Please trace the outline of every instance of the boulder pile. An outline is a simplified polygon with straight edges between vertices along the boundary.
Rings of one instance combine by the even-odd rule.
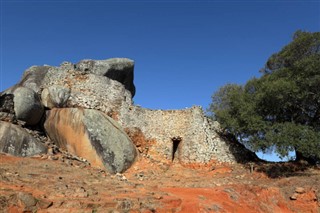
[[[221,135],[218,123],[212,121],[205,116],[201,107],[193,107],[182,110],[151,110],[134,105],[132,99],[135,94],[134,77],[134,61],[126,58],[114,58],[105,60],[83,60],[78,63],[63,62],[59,67],[47,66],[33,66],[25,71],[19,83],[0,93],[0,152],[24,157],[48,153],[48,144],[53,144],[60,150],[85,159],[93,166],[108,170],[111,173],[122,173],[131,166],[139,156],[145,156],[154,160],[168,163],[195,164],[206,164],[212,162],[226,162],[230,163],[249,160],[255,155],[239,144]]]

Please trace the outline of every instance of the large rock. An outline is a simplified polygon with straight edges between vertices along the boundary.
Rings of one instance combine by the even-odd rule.
[[[46,74],[51,67],[49,66],[33,66],[31,67],[25,71],[21,80],[18,85],[21,86],[31,89],[37,93],[39,94],[42,86],[42,82]]]
[[[135,92],[135,87],[133,81],[133,77],[134,61],[126,58],[115,58],[104,60],[84,60],[76,64],[68,62],[63,62],[59,67],[47,66],[33,66],[25,71],[20,82],[0,94],[13,94],[16,89],[20,87],[28,88],[34,91],[40,99],[41,95],[42,102],[47,108],[62,107],[76,107],[99,110],[115,118],[116,118],[123,104],[127,106],[132,104],[132,98]]]
[[[115,80],[113,80],[107,77],[72,69],[72,66],[68,67],[71,69],[65,69],[66,63],[61,67],[51,68],[47,73],[44,79],[43,83],[45,88],[52,87],[52,86],[62,88],[70,89],[70,96],[67,101],[62,105],[73,108],[78,107],[88,109],[94,109],[99,110],[109,115],[117,114],[122,106],[123,105],[128,105],[132,104],[132,97],[131,92],[127,90],[123,84]],[[57,90],[59,95],[60,91]]]
[[[95,74],[95,75],[104,76],[117,81],[121,83],[125,86],[125,88],[131,92],[132,96],[132,98],[135,94],[135,87],[133,83],[134,75],[134,61],[130,59],[124,58],[110,58],[112,59],[102,60],[83,60],[78,63],[75,65],[76,69],[77,70]]]
[[[51,86],[43,89],[43,90],[41,94],[41,98],[42,104],[46,107],[51,109],[56,107],[59,108],[65,107],[70,96],[70,92],[71,93],[70,89],[62,86],[57,85],[53,85]]]
[[[42,85],[43,85],[43,80],[46,74],[51,67],[49,66],[33,66],[29,68],[24,72],[22,77],[20,81],[15,85],[8,89],[3,92],[11,95],[17,87],[23,87],[28,88],[32,90],[36,93],[40,93]]]
[[[14,99],[14,109],[16,117],[19,120],[25,121],[27,125],[36,125],[40,120],[43,114],[44,110],[44,109],[37,94],[32,90],[28,88],[24,87],[18,87],[13,91]]]
[[[67,108],[59,109],[55,108],[48,113],[46,122],[45,123],[45,129],[50,138],[61,148],[86,159],[95,167],[105,168],[112,173],[122,172],[129,168],[134,161],[137,155],[135,147],[129,138],[120,126],[112,119],[103,113],[96,110],[89,109]]]
[[[23,121],[28,125],[34,125],[38,124],[44,112],[44,110],[43,106],[40,101],[39,97],[35,91],[31,89],[26,87],[14,86],[5,91],[0,94],[2,101],[1,105],[7,105],[4,107],[8,108],[8,105],[10,101],[11,100],[8,100],[13,98],[13,105],[11,107],[13,106],[15,118],[19,120]],[[5,116],[3,112],[1,117]],[[3,111],[5,110],[0,110]],[[5,119],[0,119],[3,120]]]
[[[7,153],[16,156],[20,156],[25,157],[47,152],[47,148],[39,141],[26,132],[25,130],[18,126],[7,122],[0,121],[0,152]]]

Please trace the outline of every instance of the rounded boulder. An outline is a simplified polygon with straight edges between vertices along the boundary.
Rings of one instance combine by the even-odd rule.
[[[16,116],[17,120],[25,121],[27,125],[36,125],[40,120],[44,112],[44,108],[41,103],[37,94],[31,89],[24,87],[18,87],[13,91],[14,99],[14,109]]]

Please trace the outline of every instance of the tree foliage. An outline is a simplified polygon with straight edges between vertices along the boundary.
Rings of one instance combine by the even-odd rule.
[[[298,31],[293,35],[293,41],[287,45],[279,52],[272,55],[266,63],[265,67],[261,70],[262,76],[259,78],[253,78],[244,85],[228,84],[219,89],[212,97],[212,101],[209,110],[227,132],[236,136],[242,143],[246,143],[253,151],[265,151],[274,146],[281,157],[287,156],[289,152],[295,150],[300,155],[307,159],[316,158],[320,159],[320,32],[313,33]]]

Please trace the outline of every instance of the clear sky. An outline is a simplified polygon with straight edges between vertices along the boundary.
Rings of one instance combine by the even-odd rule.
[[[64,61],[78,62],[82,59],[105,59],[113,57],[127,57],[135,60],[135,83],[137,90],[134,102],[144,107],[156,109],[176,109],[200,105],[207,108],[211,100],[212,93],[226,83],[244,83],[253,76],[259,76],[259,69],[263,67],[269,56],[278,51],[285,45],[290,42],[294,32],[299,29],[312,32],[320,30],[320,2],[304,0],[298,1],[278,1],[274,0],[260,1],[153,1],[109,1],[29,0],[1,0],[1,58],[0,87],[1,91],[18,82],[24,70],[33,65],[41,65],[45,64],[57,66]]]
[[[135,83],[137,90],[134,100],[136,104],[149,108],[174,109],[189,107],[193,105],[200,105],[207,109],[212,93],[225,83],[244,83],[253,76],[259,76],[259,69],[262,68],[268,57],[290,41],[294,32],[299,29],[313,31],[320,31],[320,1],[158,1],[91,1],[27,0],[23,1],[9,0],[2,0],[1,5],[1,80],[0,91],[4,90],[18,81],[24,70],[33,65],[40,65],[47,64],[56,66],[65,61],[77,62],[82,59],[105,59],[113,57],[127,57],[135,60]]]

